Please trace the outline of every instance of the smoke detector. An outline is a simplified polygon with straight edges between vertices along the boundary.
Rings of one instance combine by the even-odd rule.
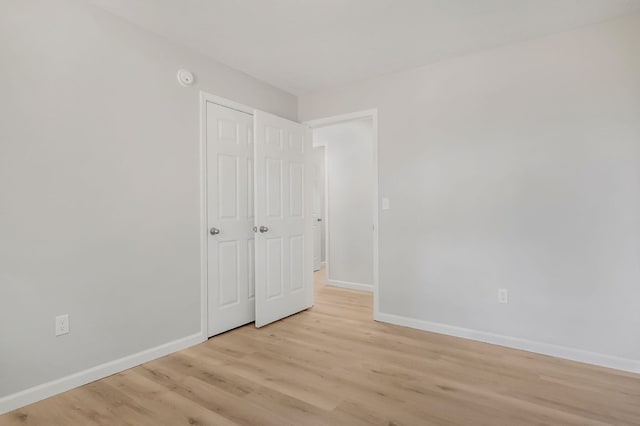
[[[195,80],[193,73],[188,70],[184,69],[180,69],[177,73],[177,79],[180,84],[184,87],[187,87],[192,86]]]

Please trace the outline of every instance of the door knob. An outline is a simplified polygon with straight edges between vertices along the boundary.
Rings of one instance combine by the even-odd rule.
[[[259,231],[261,232],[259,233],[264,233],[269,231],[269,228],[265,226],[260,226]]]
[[[216,235],[220,234],[220,230],[218,228],[212,227],[210,230],[210,234],[212,235]]]

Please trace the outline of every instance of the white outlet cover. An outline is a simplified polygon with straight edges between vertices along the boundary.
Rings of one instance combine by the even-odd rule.
[[[390,202],[389,198],[382,198],[382,210],[389,210],[390,208]]]
[[[69,333],[69,316],[70,315],[66,314],[65,315],[61,315],[56,317],[55,320],[55,332],[56,336],[64,335]]]
[[[508,290],[503,288],[499,288],[498,291],[498,302],[503,304],[507,304],[508,302]]]

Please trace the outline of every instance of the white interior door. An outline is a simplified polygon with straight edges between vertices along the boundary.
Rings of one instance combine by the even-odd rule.
[[[253,163],[254,148],[253,139],[253,119],[251,115],[212,103],[206,102],[207,187],[208,249],[208,335],[212,336],[253,321],[255,317],[254,239],[253,228],[254,224]]]
[[[310,307],[313,303],[313,266],[312,195],[311,154],[312,146],[310,129],[300,124],[256,110],[254,117],[255,139],[255,186],[256,190],[255,205],[257,230],[256,235],[256,326],[260,327]]]

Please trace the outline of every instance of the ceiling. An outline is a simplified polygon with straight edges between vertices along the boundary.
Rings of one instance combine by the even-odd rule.
[[[559,32],[640,10],[640,0],[89,0],[94,4],[168,39],[292,93],[299,94],[321,90],[388,73],[436,62],[450,57]]]

